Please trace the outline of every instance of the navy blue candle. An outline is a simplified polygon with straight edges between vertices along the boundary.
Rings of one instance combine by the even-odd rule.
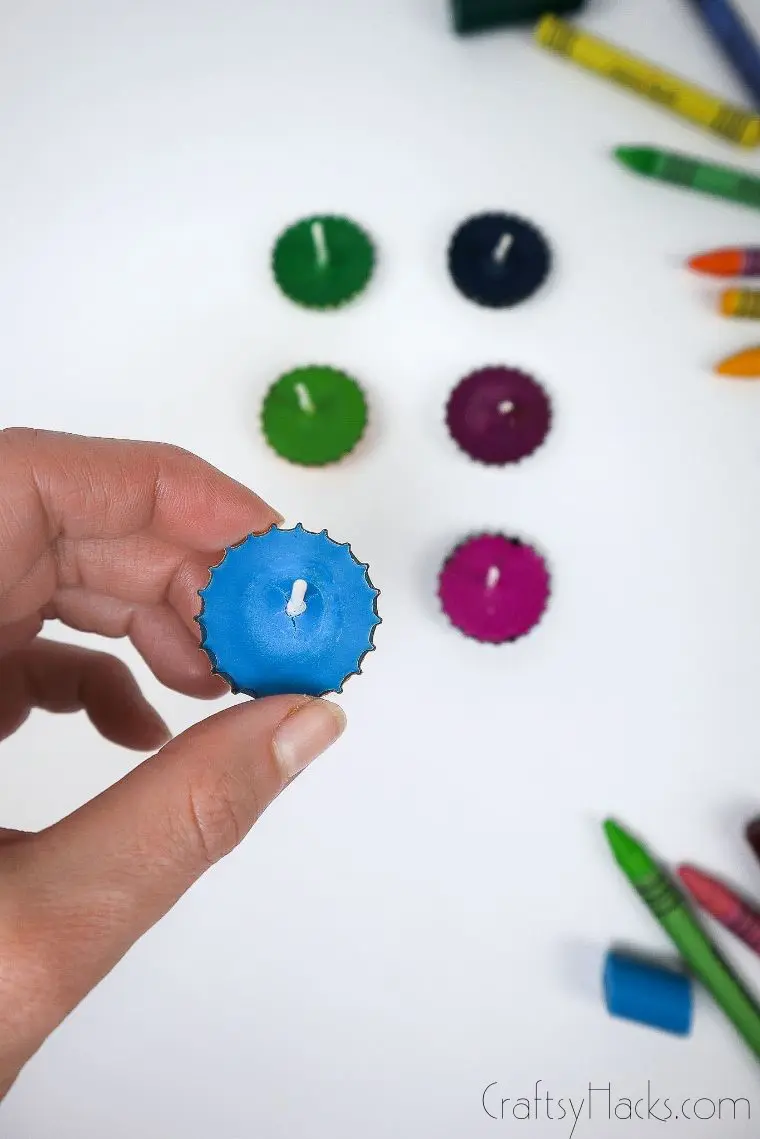
[[[283,694],[302,694],[316,697],[341,690],[349,676],[360,673],[364,656],[374,649],[374,629],[381,621],[376,610],[379,592],[370,582],[367,566],[355,558],[349,545],[334,542],[325,531],[314,533],[299,525],[289,531],[273,527],[263,535],[251,535],[240,544],[227,550],[221,563],[210,570],[210,582],[200,593],[203,608],[197,619],[202,633],[201,646],[209,658],[214,672],[224,677],[234,692],[256,697]]]
[[[465,297],[485,307],[502,308],[513,306],[531,297],[545,281],[551,266],[551,255],[544,237],[534,226],[520,218],[504,213],[486,213],[470,218],[461,225],[452,238],[448,253],[449,271],[456,286]]]

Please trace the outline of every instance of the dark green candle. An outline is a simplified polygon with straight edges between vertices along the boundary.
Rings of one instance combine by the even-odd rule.
[[[373,273],[375,258],[374,247],[368,235],[355,223],[343,217],[323,215],[303,219],[286,230],[278,239],[273,254],[272,265],[275,278],[282,291],[294,302],[306,307],[318,309],[337,308],[350,302],[365,289]]]
[[[585,0],[451,0],[451,7],[455,30],[460,33],[471,33],[509,25],[535,22],[542,16],[548,13],[558,15],[577,11],[584,6]]]
[[[310,366],[297,369],[281,377],[268,391],[262,407],[262,430],[270,446],[282,457],[294,463],[306,466],[322,466],[338,461],[351,452],[364,434],[368,417],[367,403],[358,382],[344,373],[328,366]]]

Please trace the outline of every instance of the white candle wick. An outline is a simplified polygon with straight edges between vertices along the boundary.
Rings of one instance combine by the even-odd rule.
[[[487,589],[492,590],[498,583],[501,576],[501,570],[496,566],[491,566],[487,572],[486,583]]]
[[[493,251],[493,260],[499,264],[504,264],[514,241],[514,236],[510,233],[504,233]]]
[[[294,385],[294,389],[298,402],[301,411],[312,416],[316,410],[308,389],[305,383],[298,382]]]
[[[515,407],[514,403],[509,400],[504,400],[498,404],[497,409],[500,414],[509,414],[514,411]]]
[[[306,581],[298,578],[293,584],[290,598],[286,607],[286,613],[291,619],[301,615],[306,612],[307,607],[305,601],[305,597],[308,586]]]
[[[318,221],[314,221],[311,226],[311,231],[316,253],[318,267],[322,269],[326,268],[329,263],[329,252],[326,240],[323,223]]]

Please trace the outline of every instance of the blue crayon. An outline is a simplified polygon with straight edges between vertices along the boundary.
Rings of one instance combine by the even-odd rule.
[[[746,21],[730,0],[689,0],[693,7],[697,9],[709,30],[738,74],[752,93],[755,105],[760,107],[760,47]]]

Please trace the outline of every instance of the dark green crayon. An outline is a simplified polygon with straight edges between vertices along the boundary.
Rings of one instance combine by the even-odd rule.
[[[622,146],[615,150],[615,156],[629,169],[644,176],[729,200],[760,209],[760,178],[742,170],[709,163],[682,154],[654,149]]]
[[[708,991],[756,1056],[760,1059],[760,1008],[709,939],[688,907],[686,901],[645,849],[617,823],[607,820],[604,824],[606,835],[617,863],[658,922],[678,949],[688,966]]]

